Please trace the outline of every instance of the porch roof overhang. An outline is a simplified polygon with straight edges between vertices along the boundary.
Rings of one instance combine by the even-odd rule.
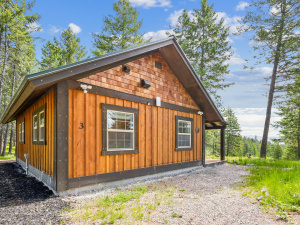
[[[48,70],[28,75],[23,79],[17,91],[4,113],[1,119],[1,123],[7,123],[13,121],[42,95],[57,83],[68,79],[76,80],[115,67],[158,52],[163,58],[186,90],[198,106],[200,111],[204,113],[206,123],[212,123],[219,126],[223,126],[227,124],[220,113],[202,84],[198,76],[188,60],[180,46],[174,37],[170,37],[165,39],[154,42],[150,42],[145,44],[120,51],[85,60]]]

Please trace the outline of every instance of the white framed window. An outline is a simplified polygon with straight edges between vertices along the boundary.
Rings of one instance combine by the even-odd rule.
[[[190,148],[191,146],[191,121],[178,120],[178,148]]]
[[[138,109],[107,104],[101,103],[102,111],[102,120],[103,136],[102,134],[103,148],[101,154],[106,155],[129,154],[138,153]]]
[[[32,114],[32,144],[41,145],[46,145],[46,103],[35,110]]]
[[[23,119],[19,121],[19,143],[21,144],[25,144],[25,118],[23,118]]]
[[[37,115],[34,115],[33,118],[33,141],[38,141],[38,119]]]
[[[40,112],[39,115],[39,139],[40,141],[44,141],[45,137],[45,112],[44,110]]]
[[[123,150],[133,150],[134,148],[134,115],[133,113],[121,112],[117,111],[107,110],[107,133],[108,151]]]
[[[193,118],[184,117],[180,116],[175,116],[176,128],[176,144],[175,150],[179,151],[186,150],[193,150]]]

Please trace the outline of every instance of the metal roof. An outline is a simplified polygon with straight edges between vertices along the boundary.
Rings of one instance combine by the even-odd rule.
[[[91,58],[78,62],[51,69],[32,74],[25,76],[10,103],[6,109],[1,119],[1,123],[6,123],[16,119],[16,117],[28,107],[42,94],[55,84],[61,81],[69,79],[77,79],[88,76],[94,73],[108,69],[146,56],[154,53],[159,52],[187,91],[204,113],[207,121],[212,122],[219,122],[225,125],[226,123],[207,92],[204,87],[195,71],[188,60],[180,46],[174,37],[170,37],[158,41],[152,42],[107,54],[97,57]]]

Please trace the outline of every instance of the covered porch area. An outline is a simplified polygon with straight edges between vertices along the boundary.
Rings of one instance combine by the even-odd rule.
[[[220,154],[219,159],[213,158],[205,158],[204,165],[206,167],[210,167],[223,164],[226,163],[225,156],[225,133],[226,125],[222,125],[221,123],[215,122],[213,123],[205,123],[205,130],[220,130]]]

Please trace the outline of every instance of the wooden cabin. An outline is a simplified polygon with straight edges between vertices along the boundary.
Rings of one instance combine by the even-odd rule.
[[[28,171],[41,180],[58,194],[62,194],[72,190],[101,183],[108,182],[183,168],[204,165],[205,155],[204,141],[205,137],[205,129],[220,128],[224,130],[226,123],[212,101],[179,45],[175,38],[171,37],[166,39],[149,43],[113,53],[29,75],[25,77],[3,116],[1,122],[6,123],[16,120],[17,132],[17,144],[16,148],[17,162],[26,169],[26,156],[28,156]]]

